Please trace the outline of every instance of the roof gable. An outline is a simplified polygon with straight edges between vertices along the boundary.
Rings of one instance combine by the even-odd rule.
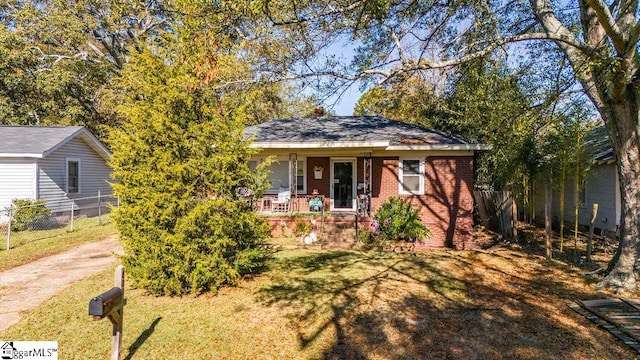
[[[108,160],[111,154],[109,150],[94,136],[88,130],[82,126],[22,126],[0,125],[0,157],[12,157],[43,158],[76,137],[80,138],[105,160]]]
[[[254,147],[282,147],[287,148],[304,147],[308,148],[319,147],[350,147],[369,146],[399,149],[413,149],[417,148],[426,149],[450,149],[483,150],[485,146],[478,144],[472,144],[456,136],[452,136],[442,132],[376,116],[329,116],[325,117],[290,118],[276,120],[249,127],[244,131],[247,137],[254,136]]]

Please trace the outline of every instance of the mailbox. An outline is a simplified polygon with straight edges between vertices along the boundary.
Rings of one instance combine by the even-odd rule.
[[[110,315],[113,311],[121,309],[123,305],[123,292],[121,288],[117,287],[113,287],[113,288],[98,296],[90,300],[88,314],[97,317],[102,318]]]
[[[88,315],[93,316],[93,320],[100,320],[107,317],[113,325],[112,336],[112,344],[111,359],[116,360],[120,359],[122,343],[122,333],[124,317],[124,307],[126,304],[126,300],[124,297],[124,266],[120,265],[115,268],[115,283],[113,288],[91,299],[89,303]]]

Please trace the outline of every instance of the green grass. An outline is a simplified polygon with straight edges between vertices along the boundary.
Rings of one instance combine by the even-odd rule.
[[[74,225],[75,231],[69,232],[69,227],[63,227],[54,229],[35,231],[23,231],[11,233],[11,247],[7,252],[6,247],[6,233],[0,239],[0,272],[14,267],[25,264],[46,256],[53,255],[67,250],[82,243],[99,241],[115,235],[116,231],[109,215],[103,215],[102,220],[104,225],[98,225],[98,217],[88,218],[76,220]]]
[[[596,290],[595,279],[582,277],[578,270],[557,262],[549,263],[539,257],[503,249],[492,252],[440,251],[412,254],[347,251],[319,251],[299,250],[278,252],[267,273],[243,281],[237,288],[223,288],[217,296],[183,297],[153,297],[127,286],[123,346],[123,359],[351,359],[356,358],[379,359],[420,358],[555,359],[634,358],[635,354],[610,336],[567,308],[566,304],[574,299],[612,296]],[[88,359],[107,358],[110,352],[111,325],[108,320],[94,321],[86,314],[90,298],[112,287],[112,269],[74,284],[34,311],[28,312],[20,323],[0,334],[0,338],[8,340],[58,340],[61,359]]]

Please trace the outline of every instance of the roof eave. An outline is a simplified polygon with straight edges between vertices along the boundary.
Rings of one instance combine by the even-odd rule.
[[[251,143],[250,147],[264,149],[305,149],[328,148],[385,148],[389,146],[389,141],[324,141],[322,142],[306,142],[302,143],[298,142],[255,142]]]
[[[326,141],[322,142],[307,142],[303,143],[295,142],[255,142],[251,143],[250,147],[264,149],[306,149],[329,148],[378,148],[390,151],[415,151],[438,150],[446,150],[457,151],[461,150],[472,151],[484,151],[493,149],[490,145],[478,144],[431,144],[409,145],[390,145],[388,141]]]
[[[480,151],[484,151],[493,149],[490,145],[478,144],[421,144],[419,145],[391,145],[385,148],[388,150],[403,151],[410,150],[414,151],[437,150],[457,150]]]

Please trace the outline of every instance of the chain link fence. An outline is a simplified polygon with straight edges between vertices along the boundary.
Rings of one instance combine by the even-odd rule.
[[[108,224],[112,221],[110,213],[113,208],[118,206],[118,198],[111,194],[103,195],[98,192],[97,196],[48,201],[41,201],[17,200],[8,208],[0,210],[0,232],[6,234],[6,243],[0,242],[0,249],[6,250],[26,243],[58,236],[66,232],[71,232],[92,227]]]

